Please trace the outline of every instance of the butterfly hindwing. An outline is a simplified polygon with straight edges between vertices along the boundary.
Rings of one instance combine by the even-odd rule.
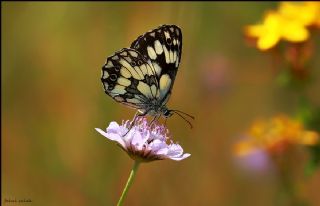
[[[156,77],[156,73],[153,67],[151,62],[145,59],[140,53],[133,49],[122,49],[122,50],[107,58],[106,64],[102,67],[102,75],[101,79],[104,87],[105,92],[114,99],[119,102],[137,109],[144,109],[150,105],[150,102],[154,101],[158,99],[160,94],[158,81]]]
[[[131,44],[131,47],[141,53],[145,59],[149,59],[151,61],[152,65],[155,70],[159,84],[160,94],[160,100],[163,105],[168,101],[171,91],[181,59],[182,49],[182,34],[180,28],[174,25],[163,25],[140,36]]]
[[[180,28],[174,25],[163,25],[140,36],[132,43],[130,48],[125,48],[119,51],[107,58],[106,62],[102,68],[102,74],[101,79],[106,94],[112,97],[116,101],[134,108],[138,109],[142,115],[151,115],[157,117],[161,115],[168,117],[172,115],[172,111],[167,108],[166,104],[170,97],[172,89],[181,59],[182,49],[182,34]]]

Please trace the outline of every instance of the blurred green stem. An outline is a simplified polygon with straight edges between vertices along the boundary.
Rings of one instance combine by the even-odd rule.
[[[118,202],[117,206],[122,206],[123,204],[123,202],[127,194],[129,189],[132,184],[138,168],[140,163],[140,161],[136,160],[134,163],[134,164],[130,173],[130,175],[127,181],[126,185]]]
[[[298,187],[298,182],[297,182],[295,177],[296,175],[294,174],[296,166],[296,156],[292,150],[289,150],[287,154],[283,154],[283,156],[280,156],[275,159],[279,174],[279,190],[277,196],[276,204],[274,205],[285,206],[307,206],[308,204],[306,201],[299,196]]]

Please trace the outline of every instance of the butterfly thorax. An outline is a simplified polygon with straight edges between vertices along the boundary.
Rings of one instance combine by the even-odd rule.
[[[152,107],[150,107],[146,110],[138,110],[142,113],[145,113],[147,110],[147,114],[153,116],[159,116],[161,115],[165,117],[166,118],[170,117],[172,115],[172,111],[168,109],[165,105],[152,105]]]

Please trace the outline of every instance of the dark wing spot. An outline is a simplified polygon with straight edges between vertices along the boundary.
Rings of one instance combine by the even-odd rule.
[[[125,94],[129,94],[129,93],[133,94],[137,94],[141,95],[141,93],[137,88],[138,83],[139,85],[139,80],[135,79],[131,77],[130,79],[131,83],[127,88],[126,86],[125,90],[128,92]]]
[[[120,66],[115,66],[114,69],[117,73],[118,72],[120,71]]]
[[[155,76],[153,75],[145,75],[145,77],[144,82],[148,84],[149,85],[153,85],[151,84],[157,85],[157,81]]]
[[[143,61],[142,60],[138,60],[137,64],[138,62],[138,66],[142,65],[143,63]]]
[[[111,74],[109,78],[110,78],[111,81],[116,81],[117,79],[117,75],[115,74]]]
[[[126,93],[122,95],[125,99],[129,98],[130,99],[134,98],[134,94],[130,93]]]
[[[169,46],[170,45],[172,44],[172,39],[171,38],[167,38],[166,40]]]
[[[113,84],[109,84],[107,89],[110,91],[114,89],[115,85]]]

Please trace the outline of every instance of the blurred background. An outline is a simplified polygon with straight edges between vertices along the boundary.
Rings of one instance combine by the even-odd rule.
[[[275,205],[279,182],[277,175],[269,168],[257,171],[246,169],[239,164],[232,150],[233,146],[256,118],[267,118],[279,113],[293,114],[298,98],[297,94],[278,85],[271,58],[246,43],[243,31],[244,26],[259,22],[266,10],[275,8],[278,3],[270,2],[235,3],[193,2],[19,2],[1,2],[2,53],[1,73],[2,167],[2,199],[31,199],[32,203],[24,203],[18,205],[46,205],[50,206],[89,205],[115,205],[127,180],[133,161],[117,146],[96,132],[94,128],[106,128],[111,120],[119,122],[132,118],[136,111],[117,103],[104,93],[100,79],[101,68],[107,57],[122,48],[127,47],[141,34],[162,24],[177,24],[183,31],[183,46],[182,59],[168,107],[184,111],[196,116],[192,129],[179,117],[173,116],[166,122],[174,139],[182,145],[185,151],[193,155],[182,162],[159,161],[141,165],[124,205],[224,205],[266,206]],[[319,171],[306,178],[302,171],[299,177],[299,195],[307,200],[310,205],[319,205],[320,199],[319,195],[320,175]],[[314,52],[312,71],[313,80],[304,91],[312,104],[320,106],[320,53]],[[320,51],[319,36],[315,40],[315,50]],[[297,165],[297,171],[303,170]],[[4,205],[16,205],[11,202]]]

